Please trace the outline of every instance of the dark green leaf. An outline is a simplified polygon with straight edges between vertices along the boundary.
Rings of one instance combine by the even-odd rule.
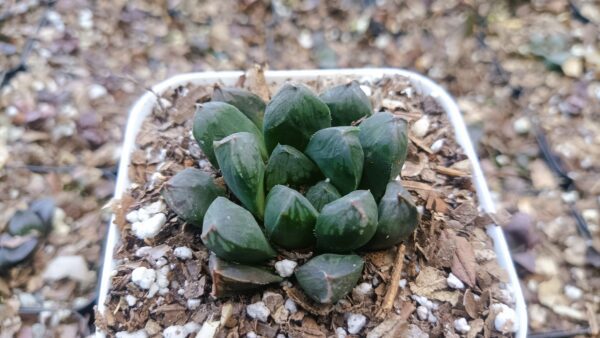
[[[0,237],[0,273],[3,273],[12,267],[24,261],[33,254],[39,243],[38,237],[32,235],[24,237],[13,237],[7,234],[2,234]]]
[[[234,106],[237,108],[247,117],[262,131],[263,119],[266,105],[262,99],[257,95],[249,91],[240,88],[230,87],[222,87],[215,85],[212,97],[212,101],[216,101],[225,102]]]
[[[29,210],[19,210],[14,213],[9,222],[8,227],[8,233],[17,236],[23,236],[35,231],[41,234],[46,234],[48,229],[38,215],[32,211],[28,209]]]
[[[283,145],[278,145],[271,154],[266,169],[265,178],[267,191],[277,184],[288,185],[296,188],[302,186],[314,184],[321,176],[320,171],[312,161],[301,152],[291,146]]]
[[[318,183],[310,188],[306,193],[306,197],[316,209],[320,212],[325,205],[338,199],[341,198],[341,194],[337,190],[327,179]]]
[[[372,108],[370,100],[362,90],[358,82],[356,81],[351,81],[349,83],[330,88],[320,95],[321,100],[326,103],[330,110],[332,121],[332,126],[349,126],[353,122],[372,114]]]

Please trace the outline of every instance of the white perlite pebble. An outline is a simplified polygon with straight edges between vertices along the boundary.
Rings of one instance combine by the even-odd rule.
[[[149,289],[153,285],[156,278],[156,271],[152,269],[149,269],[145,267],[139,267],[134,269],[131,275],[131,279],[133,283],[134,283],[143,289]]]
[[[178,258],[184,260],[191,259],[193,254],[191,249],[189,247],[183,246],[182,247],[178,247],[174,249],[173,254]]]
[[[203,324],[200,330],[197,334],[195,338],[212,338],[216,335],[218,328],[219,330],[220,322],[218,321],[212,321],[206,320]]]
[[[336,338],[345,338],[347,337],[347,333],[345,329],[341,327],[337,327],[335,331],[336,335]]]
[[[287,277],[291,276],[294,272],[295,267],[297,266],[297,262],[290,260],[284,259],[286,260],[279,261],[275,263],[275,268],[278,274],[282,277]]]
[[[438,139],[440,140],[436,140],[430,147],[433,152],[434,153],[438,153],[442,148],[444,144],[445,140],[443,139]]]
[[[366,324],[367,323],[367,319],[364,315],[360,314],[358,314],[350,313],[347,320],[348,330],[349,334],[356,334],[360,332]]]
[[[126,301],[129,307],[133,307],[137,302],[137,298],[135,296],[131,295],[127,295],[125,298]]]
[[[437,318],[433,313],[429,313],[427,320],[431,323],[433,324],[437,323]]]
[[[370,86],[364,85],[360,85],[361,90],[365,93],[366,96],[370,96],[372,95],[372,91]]]
[[[287,338],[286,335],[283,334],[279,334],[275,337],[278,338]]]
[[[201,303],[200,299],[195,298],[193,299],[188,299],[187,302],[187,307],[188,309],[193,310],[197,309]]]
[[[166,222],[166,217],[164,213],[159,213],[143,221],[133,223],[132,227],[132,231],[137,238],[142,239],[152,238],[157,235],[160,231],[162,227]]]
[[[464,317],[462,317],[460,318],[455,320],[454,323],[454,327],[457,332],[461,333],[465,333],[469,332],[471,328],[467,321]]]
[[[566,285],[564,288],[565,295],[570,299],[573,300],[579,300],[582,296],[583,294],[582,290],[574,286],[570,285]]]
[[[429,129],[430,123],[428,116],[423,116],[423,117],[416,121],[411,128],[411,130],[415,136],[419,138],[423,138],[427,133]]]
[[[255,303],[254,303],[247,306],[246,309],[247,315],[252,318],[266,323],[270,314],[270,311],[264,302],[260,301]]]
[[[491,306],[492,310],[497,313],[494,322],[495,329],[503,333],[514,332],[518,331],[518,324],[515,311],[511,308],[504,304],[496,303]]]
[[[525,117],[521,117],[514,121],[513,126],[514,129],[516,133],[520,134],[524,134],[528,133],[531,127],[531,124],[528,118],[524,116]]]
[[[372,286],[370,283],[363,282],[354,288],[355,292],[363,296],[370,295],[372,292],[373,291]]]
[[[452,273],[450,272],[449,276],[447,278],[447,282],[448,286],[454,289],[464,289],[465,286],[464,286],[463,282],[459,279]]]
[[[289,311],[292,314],[298,312],[296,304],[292,299],[287,299],[284,304],[285,309]]]
[[[417,310],[417,315],[420,320],[425,320],[427,319],[429,314],[429,310],[424,306],[418,306],[416,312]]]
[[[399,287],[403,289],[405,288],[407,284],[407,280],[405,279],[401,279],[399,282]]]
[[[148,336],[144,329],[139,330],[134,332],[129,332],[124,331],[118,332],[116,334],[116,338],[147,338]]]
[[[80,282],[84,284],[87,284],[95,280],[95,272],[89,270],[86,260],[81,256],[76,255],[72,256],[58,256],[52,259],[47,265],[42,276],[45,281],[57,281],[66,278]]]
[[[257,338],[259,337],[255,332],[251,331],[246,334],[246,338]]]
[[[164,338],[186,338],[187,334],[187,333],[184,327],[179,325],[174,325],[176,326],[170,326],[165,329],[164,328],[163,334],[162,332]]]
[[[148,214],[153,215],[162,212],[166,209],[166,205],[165,204],[162,200],[159,200],[154,202],[149,205],[145,206],[144,209]]]

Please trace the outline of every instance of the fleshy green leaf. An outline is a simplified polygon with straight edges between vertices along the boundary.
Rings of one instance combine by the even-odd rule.
[[[188,222],[195,225],[202,226],[202,222],[207,209],[214,200],[219,196],[225,196],[225,188],[215,182],[214,178],[204,171],[194,168],[187,168],[173,176],[163,187],[162,193],[168,206],[179,216]]]
[[[306,197],[316,209],[320,212],[325,205],[338,199],[342,197],[338,191],[330,182],[326,180],[320,182],[308,189],[306,193]]]
[[[201,238],[206,247],[222,259],[247,264],[259,263],[276,256],[276,253],[267,241],[261,229],[250,212],[223,197],[217,197],[210,206],[207,211],[204,218]]]
[[[327,105],[329,107],[332,119],[332,126],[349,126],[353,122],[372,114],[372,108],[370,100],[360,87],[359,83],[356,81],[352,81],[348,83],[330,88],[321,94],[320,97]]]
[[[0,273],[3,273],[12,267],[24,261],[32,255],[36,249],[39,243],[38,237],[32,235],[21,237],[22,236],[13,237],[7,234],[2,234],[0,237]]]
[[[411,195],[402,185],[399,181],[391,181],[388,184],[384,195],[379,203],[378,212],[378,225],[375,234],[365,247],[369,249],[384,249],[397,244],[403,240],[407,239],[416,228],[419,221],[419,215]]]
[[[261,132],[256,125],[234,106],[223,102],[208,102],[199,105],[194,116],[193,135],[201,148],[211,163],[218,169],[218,165],[213,148],[213,142],[218,141],[234,133],[241,132],[246,132],[254,134],[260,140],[259,144],[262,158],[266,161],[267,155]]]
[[[262,130],[264,113],[266,105],[262,99],[257,95],[249,91],[240,88],[230,87],[222,87],[215,85],[212,96],[212,101],[224,102],[232,105],[239,109],[242,113],[252,121],[258,128]]]
[[[360,187],[362,189],[369,189],[377,201],[384,194],[387,183],[399,175],[407,155],[407,124],[405,120],[388,112],[381,112],[373,115],[362,122],[360,126],[360,141],[364,154],[364,165]]]
[[[278,145],[271,154],[266,169],[265,178],[267,191],[277,184],[288,185],[296,188],[302,186],[314,184],[321,177],[321,173],[314,163],[307,157],[303,153],[292,147],[287,145]]]
[[[45,234],[48,230],[41,219],[37,214],[30,210],[19,210],[14,213],[9,222],[8,227],[8,233],[17,236],[23,236],[35,231],[41,234]]]
[[[362,273],[364,262],[360,256],[354,255],[324,254],[313,258],[296,270],[295,275],[300,286],[309,297],[318,302],[323,303],[335,303],[349,293],[356,285]]]
[[[311,136],[320,129],[326,128],[331,126],[331,117],[328,106],[320,100],[309,88],[301,84],[285,84],[266,106],[263,129],[266,145],[269,153],[279,144],[290,145],[297,149],[302,150],[306,147]]]
[[[317,248],[322,251],[333,252],[348,252],[358,248],[364,245],[371,239],[377,228],[378,216],[377,205],[371,193],[366,190],[357,190],[347,195],[324,206],[319,215],[316,222],[315,232],[317,239]]]
[[[261,157],[260,146],[260,141],[254,134],[243,132],[235,133],[219,141],[214,141],[214,148],[217,161],[220,167],[225,181],[228,187],[244,206],[260,219],[264,217],[264,205],[265,201],[264,183],[265,165]]]
[[[356,127],[331,127],[316,132],[311,138],[305,152],[317,165],[323,173],[342,194],[346,194],[356,189],[360,181],[363,169],[364,155],[359,139],[359,129]]]
[[[243,292],[252,291],[256,290],[273,283],[280,283],[283,279],[279,276],[275,275],[265,269],[257,267],[237,264],[227,262],[219,258],[212,252],[209,258],[209,269],[211,273],[212,281],[212,296],[217,297],[235,296]]]
[[[33,201],[30,205],[28,209],[38,215],[42,221],[48,233],[52,227],[53,219],[55,211],[55,203],[52,197],[44,197]]]
[[[288,249],[305,248],[315,244],[314,228],[318,212],[305,197],[298,192],[283,185],[277,185],[268,193],[265,214],[265,227],[269,240],[282,247]]]

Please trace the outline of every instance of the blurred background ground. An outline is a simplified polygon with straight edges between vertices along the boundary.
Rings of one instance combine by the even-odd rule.
[[[457,98],[477,147],[489,184],[500,207],[514,215],[505,222],[528,305],[530,331],[587,336],[597,333],[600,307],[600,272],[592,248],[600,249],[600,3],[582,0],[488,1],[275,0],[211,1],[165,0],[161,1],[3,0],[0,9],[0,232],[14,212],[40,196],[53,196],[59,208],[53,230],[30,263],[0,277],[0,337],[20,330],[19,337],[38,336],[45,331],[65,338],[85,333],[85,316],[54,309],[88,306],[95,293],[94,284],[65,270],[68,279],[54,280],[43,273],[59,256],[77,256],[86,262],[82,274],[93,274],[97,268],[107,219],[101,208],[110,200],[128,107],[151,85],[179,72],[248,69],[256,63],[268,64],[269,69],[294,69],[383,66],[413,69],[441,83]],[[540,151],[540,136],[547,146],[560,163],[550,166]]]

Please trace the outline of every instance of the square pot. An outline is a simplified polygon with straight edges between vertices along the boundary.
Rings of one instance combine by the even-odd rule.
[[[476,188],[479,205],[484,212],[492,213],[496,210],[487,184],[461,114],[455,101],[442,87],[426,77],[407,70],[388,68],[366,68],[360,69],[266,71],[265,76],[268,83],[280,84],[290,80],[302,82],[323,78],[338,78],[375,79],[391,75],[400,75],[408,78],[416,90],[421,94],[433,97],[444,110],[455,132],[456,141],[463,149],[471,164],[473,184]],[[134,104],[129,113],[116,185],[114,199],[120,199],[129,186],[128,168],[131,161],[131,155],[135,148],[136,137],[145,118],[150,115],[157,101],[157,96],[171,89],[189,84],[198,85],[211,85],[219,81],[227,85],[234,85],[244,72],[238,71],[227,71],[225,72],[206,72],[182,74],[170,78],[152,87],[153,93],[147,92]],[[498,225],[491,224],[487,226],[487,234],[492,238],[499,265],[507,270],[514,299],[519,330],[515,333],[515,337],[526,338],[528,328],[526,307],[519,282],[502,229]],[[119,241],[119,235],[113,216],[108,230],[102,268],[98,302],[98,312],[103,313],[106,309],[105,304],[110,287],[111,275],[114,266],[113,253]],[[97,332],[98,338],[105,335],[101,332]]]

